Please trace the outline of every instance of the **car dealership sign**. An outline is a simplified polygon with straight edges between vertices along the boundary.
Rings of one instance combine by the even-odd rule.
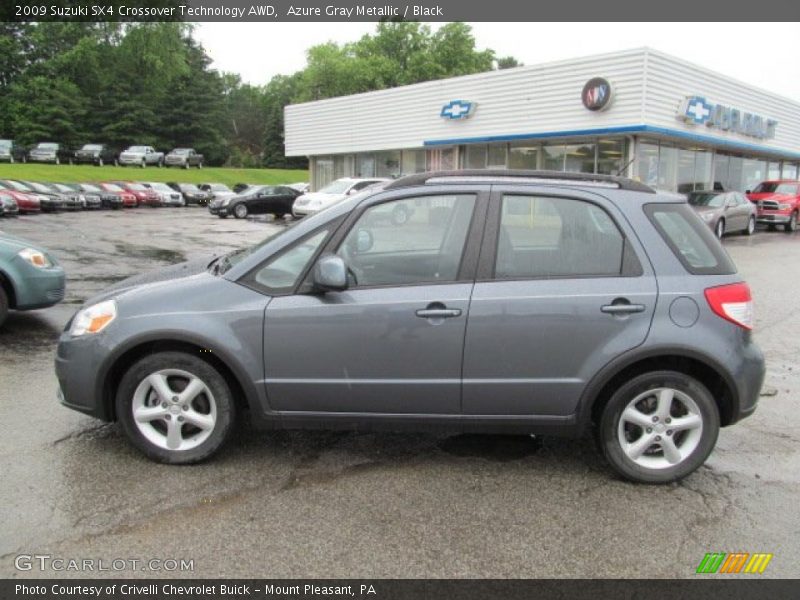
[[[689,124],[700,125],[762,139],[774,138],[778,121],[760,115],[729,106],[710,102],[704,96],[688,96],[683,99],[678,108],[677,118]]]
[[[451,100],[441,108],[440,117],[451,120],[457,120],[469,118],[475,111],[477,103],[469,101],[459,100]]]

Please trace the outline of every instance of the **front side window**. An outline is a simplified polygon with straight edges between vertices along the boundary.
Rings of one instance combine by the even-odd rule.
[[[366,286],[406,285],[420,283],[447,282],[456,280],[475,203],[474,195],[441,195],[397,200],[369,207],[360,217],[339,247],[338,252],[350,269],[353,285]]]
[[[257,284],[273,292],[280,292],[292,290],[296,285],[311,260],[323,243],[329,232],[329,228],[324,228],[297,242],[287,250],[283,251],[255,271],[253,278]]]
[[[502,202],[500,227],[495,268],[495,279],[610,276],[622,274],[625,245],[623,236],[610,216],[601,208],[589,202],[571,199],[509,195],[504,195]]]

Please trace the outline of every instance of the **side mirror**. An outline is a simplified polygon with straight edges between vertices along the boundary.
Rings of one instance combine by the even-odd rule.
[[[749,194],[752,193],[750,189],[747,189],[745,192],[745,194]]]
[[[331,291],[342,291],[348,288],[347,273],[347,268],[343,259],[337,255],[330,254],[319,259],[314,267],[313,276],[313,283],[315,288],[324,292]]]

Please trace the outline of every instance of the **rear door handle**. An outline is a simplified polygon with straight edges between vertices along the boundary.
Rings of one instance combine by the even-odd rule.
[[[438,319],[459,317],[462,313],[461,309],[448,309],[442,302],[432,302],[424,309],[419,309],[415,311],[417,317],[429,319]]]
[[[642,304],[632,304],[626,301],[624,302],[616,302],[614,303],[602,306],[600,310],[604,313],[616,315],[639,313],[644,312],[646,307]]]

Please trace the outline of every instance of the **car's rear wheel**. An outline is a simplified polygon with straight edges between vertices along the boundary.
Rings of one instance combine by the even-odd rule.
[[[146,160],[144,159],[142,159],[140,165],[142,169],[146,168]]]
[[[247,207],[244,203],[236,204],[233,210],[234,216],[238,219],[243,219],[247,217],[248,213]]]
[[[790,217],[790,219],[784,226],[784,230],[788,233],[797,231],[798,219],[798,212],[793,212]]]
[[[3,325],[7,318],[9,310],[9,304],[7,295],[4,289],[0,286],[0,327]]]
[[[750,216],[747,227],[744,232],[746,236],[751,236],[755,232],[756,224],[755,218],[754,216]]]
[[[719,410],[715,401],[705,386],[693,377],[675,371],[658,371],[641,375],[624,384],[614,393],[604,409],[597,432],[600,445],[609,464],[621,475],[629,480],[646,483],[665,483],[680,479],[690,474],[703,464],[713,449],[717,439],[720,425]]]
[[[133,444],[152,460],[174,464],[186,464],[199,462],[214,454],[223,445],[231,431],[235,418],[235,406],[228,384],[216,368],[200,358],[183,352],[162,352],[142,358],[130,368],[121,381],[116,398],[116,412],[126,434]]]
[[[715,234],[718,239],[722,239],[724,235],[725,231],[725,224],[724,219],[720,219],[717,223],[715,227]]]

